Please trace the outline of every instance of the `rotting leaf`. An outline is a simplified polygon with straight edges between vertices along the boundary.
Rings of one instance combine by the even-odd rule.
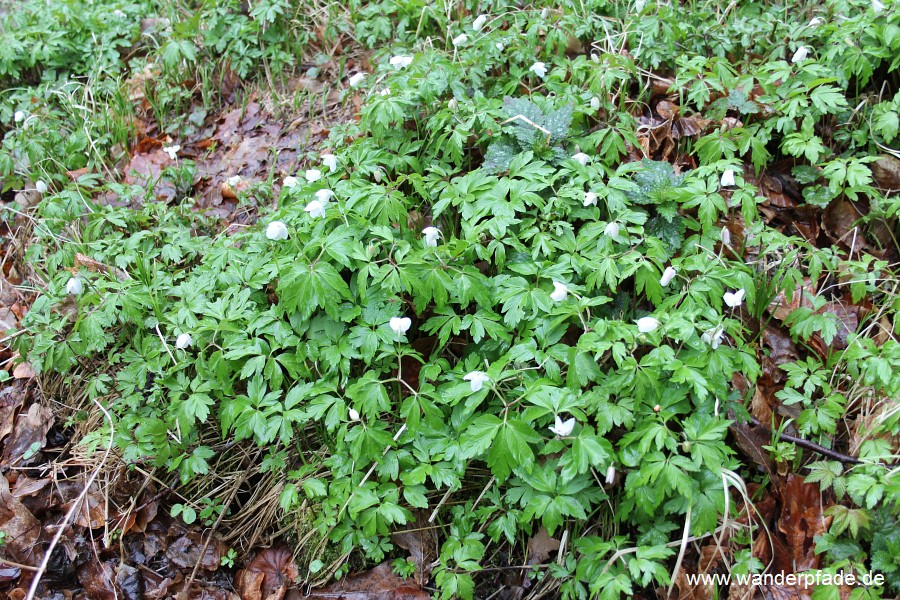
[[[531,565],[536,564],[542,564],[548,561],[553,553],[557,552],[560,547],[560,541],[550,536],[545,528],[541,526],[533,537],[529,540],[527,548],[527,564]]]
[[[415,575],[415,580],[418,585],[424,586],[431,574],[431,565],[437,558],[437,542],[434,531],[434,526],[428,523],[426,515],[421,511],[416,511],[416,519],[415,528],[410,530],[392,534],[392,541],[398,546],[408,551],[416,566]]]
[[[803,477],[792,473],[787,476],[785,485],[781,488],[782,506],[782,513],[778,523],[779,530],[784,533],[791,551],[795,570],[799,572],[819,568],[820,557],[816,555],[814,538],[825,533],[830,525],[831,518],[823,515],[824,502],[817,484],[804,482]]]
[[[30,561],[41,532],[41,524],[23,504],[9,492],[9,484],[5,477],[0,476],[0,528],[6,535],[3,551],[10,559],[26,563]]]
[[[36,443],[38,449],[43,448],[46,442],[46,436],[53,424],[54,418],[53,412],[49,407],[45,407],[38,403],[33,403],[26,414],[20,414],[15,424],[13,432],[5,445],[1,462],[2,466],[8,466],[14,463],[18,465],[26,465],[34,459],[34,454],[28,458],[23,457]]]
[[[213,534],[213,540],[207,545],[206,550],[201,559],[200,553],[206,541],[206,536],[196,531],[190,531],[174,541],[166,550],[166,556],[177,566],[181,568],[193,568],[199,560],[201,569],[209,571],[215,571],[219,568],[221,557],[228,548],[217,535]]]
[[[321,590],[311,592],[305,596],[297,590],[291,590],[286,596],[288,600],[332,600],[336,598],[344,598],[356,600],[430,600],[431,596],[419,586],[411,581],[402,579],[394,573],[389,563],[383,563],[369,571],[350,575],[344,579]]]
[[[299,575],[298,566],[294,563],[292,553],[285,548],[280,546],[261,550],[235,577],[235,586],[243,600],[280,600],[284,597],[287,586],[294,582]]]

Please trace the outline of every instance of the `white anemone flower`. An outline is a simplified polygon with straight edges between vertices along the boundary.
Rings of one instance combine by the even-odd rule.
[[[191,346],[193,342],[192,337],[189,333],[182,333],[177,337],[175,345],[179,349],[184,350]]]
[[[620,225],[614,221],[607,224],[604,229],[604,234],[614,239],[614,238],[618,237],[620,230]]]
[[[724,330],[721,326],[717,326],[708,330],[702,334],[701,338],[703,342],[709,345],[714,350],[718,348],[722,341],[724,336]]]
[[[42,180],[37,180],[35,183],[35,188],[39,193],[43,195],[44,194],[48,191],[48,185]]]
[[[293,176],[288,176],[283,179],[283,186],[288,188],[292,188],[296,186],[298,182],[297,178]]]
[[[598,197],[596,193],[592,192],[586,192],[584,197],[583,204],[586,207],[591,205],[596,206],[598,203]]]
[[[318,201],[324,204],[330,200],[334,196],[334,192],[326,187],[315,192],[315,196]]]
[[[237,175],[230,177],[227,179],[227,183],[230,187],[234,188],[235,186],[239,184],[242,179],[240,175]]]
[[[504,49],[505,48],[502,42],[497,42],[496,41],[495,46],[498,50],[502,52]]]
[[[398,338],[405,334],[411,326],[411,319],[407,317],[394,317],[389,320],[389,328],[396,334]]]
[[[731,169],[726,169],[723,173],[720,180],[720,187],[732,187],[736,185],[735,176],[735,171]]]
[[[653,317],[647,316],[641,318],[636,321],[637,326],[640,333],[649,333],[657,329],[660,325],[660,321]]]
[[[390,89],[386,87],[379,91],[380,95],[384,97],[390,96],[392,93]]]
[[[400,70],[405,68],[409,66],[413,61],[413,57],[409,56],[398,55],[396,56],[392,56],[389,61],[390,65],[394,67],[395,70]]]
[[[349,419],[352,421],[357,421],[360,419],[360,415],[358,411],[352,408],[349,408],[348,413]]]
[[[23,121],[24,119],[25,121],[26,116],[25,112],[21,110],[14,112],[14,122],[18,123]]]
[[[823,19],[819,17],[813,17],[809,22],[807,26],[810,27],[816,27],[824,23]]]
[[[593,111],[597,111],[600,109],[601,103],[599,98],[597,97],[592,97],[590,101],[590,106]]]
[[[616,468],[614,464],[610,464],[607,469],[605,477],[605,482],[608,486],[614,482],[616,473]]]
[[[554,287],[554,291],[550,294],[550,298],[556,302],[560,302],[564,300],[567,296],[569,291],[566,285],[560,282],[554,281],[553,283]]]
[[[458,102],[456,98],[451,98],[448,103],[448,107],[452,112],[456,112],[458,108]]]
[[[575,161],[584,166],[590,161],[590,156],[582,152],[578,152],[570,158]]]
[[[545,63],[540,61],[537,61],[528,69],[536,75],[541,78],[545,77],[547,72],[547,68]]]
[[[792,57],[791,62],[794,64],[799,63],[803,61],[808,57],[809,51],[806,46],[800,46],[795,52]]]
[[[326,212],[326,203],[319,200],[311,200],[304,209],[305,212],[309,213],[311,217],[316,218],[321,218],[325,216]]]
[[[265,234],[268,240],[278,241],[288,239],[288,231],[286,225],[280,221],[273,221],[268,224]]]
[[[646,4],[645,0],[636,0],[634,7],[635,11],[635,12],[640,13],[642,12],[646,5]]]
[[[885,5],[881,1],[877,0],[872,0],[871,5],[874,13],[879,14],[885,10]]]
[[[731,243],[731,235],[730,230],[726,227],[724,225],[721,231],[720,238],[723,244],[730,247]]]
[[[571,434],[575,425],[575,419],[574,417],[564,421],[557,415],[555,415],[555,424],[549,427],[550,431],[560,437],[565,437]]]
[[[322,175],[321,171],[317,169],[309,169],[305,171],[305,177],[307,181],[311,183],[317,181],[321,179]]]
[[[351,87],[356,87],[361,84],[366,76],[366,73],[359,72],[354,74],[349,78],[348,82]]]
[[[181,145],[174,145],[172,146],[163,147],[162,150],[169,156],[170,160],[176,160],[177,154],[181,149]]]
[[[473,22],[472,26],[474,31],[480,31],[488,20],[488,14],[480,14]]]
[[[740,306],[743,302],[745,295],[745,291],[743,288],[734,292],[724,292],[723,299],[726,305],[732,308],[736,308]]]
[[[489,376],[484,372],[476,370],[466,374],[463,378],[464,380],[469,382],[471,391],[476,392],[480,391],[483,387],[484,383],[490,381]]]
[[[425,245],[429,247],[436,247],[438,244],[438,240],[441,234],[439,230],[436,227],[430,226],[423,229],[422,233],[425,239]]]
[[[676,269],[671,266],[667,266],[663,273],[659,282],[661,286],[666,287],[673,280],[677,273]]]
[[[67,281],[66,286],[66,290],[67,294],[72,295],[80,295],[83,291],[83,285],[81,279],[76,277],[72,277]]]
[[[323,164],[329,168],[330,172],[335,172],[338,167],[337,157],[334,154],[328,153],[324,154],[320,157]]]
[[[464,44],[468,41],[468,36],[463,33],[453,38],[452,43],[454,47],[458,47]]]

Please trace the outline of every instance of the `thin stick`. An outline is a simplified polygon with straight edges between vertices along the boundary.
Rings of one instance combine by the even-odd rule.
[[[113,446],[115,433],[112,418],[104,407],[96,399],[91,400],[98,406],[110,424],[110,438],[102,460],[92,473],[83,489],[66,514],[44,555],[32,582],[25,600],[34,600],[37,588],[50,560],[52,553],[75,514],[80,507],[87,493],[99,474],[101,469],[106,462]]]
[[[843,454],[807,440],[784,433],[780,433],[779,438],[838,461],[850,464],[861,464],[862,462],[857,458]],[[754,425],[759,427],[771,434],[771,430],[754,417],[751,416],[750,420]]]

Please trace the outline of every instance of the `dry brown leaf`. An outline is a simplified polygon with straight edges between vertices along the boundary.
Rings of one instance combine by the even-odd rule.
[[[346,600],[430,600],[431,596],[419,586],[411,581],[402,579],[394,573],[389,563],[383,563],[369,571],[351,575],[340,581],[322,590],[312,592],[308,595],[304,595],[298,590],[290,590],[286,596],[288,600],[334,600],[338,598],[346,598]]]
[[[560,541],[554,538],[550,537],[546,529],[542,525],[533,537],[529,540],[527,550],[527,564],[531,565],[536,564],[543,564],[547,562],[553,554],[559,550],[560,546]]]
[[[792,555],[794,571],[801,572],[818,568],[821,557],[816,555],[814,538],[826,532],[832,518],[822,515],[825,507],[818,485],[805,482],[803,477],[792,473],[787,476],[786,482],[781,491],[782,503],[782,513],[778,523],[779,530],[784,533]]]
[[[247,566],[236,574],[235,587],[243,600],[280,600],[284,597],[287,587],[297,579],[299,572],[290,551],[282,547],[274,547],[261,550]]]
[[[900,159],[890,155],[881,155],[875,162],[871,164],[872,176],[877,187],[886,191],[895,191],[900,190]]]
[[[416,566],[415,577],[417,585],[424,586],[431,574],[431,563],[437,559],[437,542],[434,531],[434,526],[427,522],[427,517],[423,511],[416,511],[415,529],[392,534],[392,541],[398,546],[408,551]]]
[[[6,535],[3,551],[8,558],[17,562],[29,564],[33,561],[33,552],[41,532],[41,524],[21,502],[10,493],[9,485],[5,477],[0,476],[0,528]]]
[[[216,571],[220,565],[221,556],[227,551],[227,547],[215,533],[213,537],[201,559],[200,553],[206,541],[207,536],[196,531],[190,531],[177,539],[166,548],[166,556],[177,566],[181,568],[192,568],[199,562],[201,568],[207,571]]]
[[[0,464],[7,465],[14,463],[18,465],[29,464],[36,459],[38,452],[46,443],[46,435],[55,420],[52,410],[37,403],[33,403],[27,413],[19,415],[16,421],[11,435],[5,444]]]

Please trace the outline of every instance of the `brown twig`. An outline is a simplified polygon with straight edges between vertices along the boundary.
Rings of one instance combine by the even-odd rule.
[[[784,433],[780,433],[779,438],[827,457],[840,462],[850,464],[862,464],[859,459],[836,451],[804,439]],[[771,434],[771,430],[754,417],[751,416],[750,420],[755,426],[760,427]]]

